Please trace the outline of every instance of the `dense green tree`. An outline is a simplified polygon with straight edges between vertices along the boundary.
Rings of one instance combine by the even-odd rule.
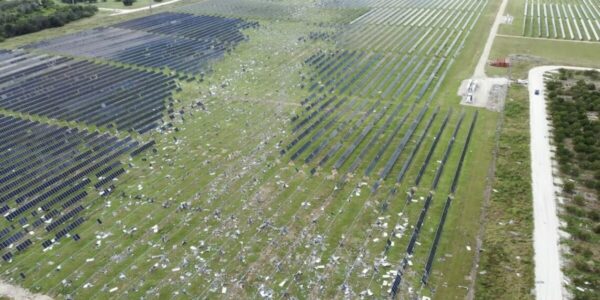
[[[94,15],[97,11],[97,7],[88,5],[84,6],[80,5],[61,6],[57,5],[51,0],[22,0],[18,1],[0,1],[0,41],[6,38],[39,31],[47,28],[63,26],[65,24],[76,20]]]

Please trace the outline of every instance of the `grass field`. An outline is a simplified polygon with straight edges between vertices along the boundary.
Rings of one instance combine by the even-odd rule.
[[[511,69],[496,68],[487,66],[488,74],[505,76],[509,75],[513,78],[525,78],[529,69],[538,65],[558,65],[579,66],[600,67],[600,45],[593,43],[586,43],[566,41],[556,41],[545,39],[541,39],[523,38],[514,36],[498,36],[495,41],[490,56],[494,58],[511,57],[514,63]],[[508,75],[508,70],[512,73]]]
[[[440,299],[463,299],[468,292],[486,187],[493,181],[488,177],[496,141],[498,113],[481,110],[474,124],[475,108],[460,108],[457,92],[460,81],[471,76],[500,2],[494,1],[464,1],[459,9],[446,9],[436,0],[414,7],[380,2],[367,19],[358,16],[371,10],[370,4],[349,8],[340,6],[315,14],[318,9],[300,1],[267,1],[231,2],[231,6],[203,2],[187,7],[192,1],[158,9],[201,13],[204,6],[219,14],[257,20],[260,28],[245,31],[249,38],[212,66],[213,72],[200,81],[178,81],[182,90],[175,95],[175,111],[184,110],[172,123],[178,130],[135,137],[156,142],[156,152],[148,151],[141,157],[129,161],[128,173],[117,181],[117,190],[108,197],[95,196],[86,209],[87,222],[77,229],[82,241],[62,241],[46,253],[37,245],[0,267],[3,279],[56,297],[95,298],[256,298],[262,296],[312,298],[339,298],[372,293],[376,298],[388,295],[397,270],[402,270],[401,296],[425,295]],[[56,29],[8,40],[0,46],[12,49],[47,38],[147,15],[147,12],[115,17],[103,14]],[[438,245],[433,244],[447,197],[453,197]],[[499,56],[513,53],[513,46],[498,38],[493,54]],[[420,282],[432,249],[437,247],[427,285]],[[418,233],[413,252],[406,254],[413,232]],[[290,8],[294,13],[292,18],[271,17]],[[529,264],[522,264],[524,278],[531,278]],[[433,199],[427,210],[423,204],[431,191]],[[394,180],[406,163],[406,172],[401,180]],[[456,192],[450,190],[454,179],[458,180]],[[511,158],[499,161],[498,171]],[[493,236],[497,229],[490,227],[487,235]],[[309,38],[325,31],[324,38]],[[266,7],[272,9],[272,15],[264,15]],[[206,110],[193,105],[201,101]],[[521,227],[525,240],[528,227]],[[400,14],[412,8],[415,14]],[[317,153],[307,162],[308,153]],[[567,54],[556,50],[557,57]],[[586,55],[594,51],[582,48]],[[492,213],[502,208],[492,206]],[[529,279],[520,284],[530,286]]]
[[[477,278],[476,295],[478,299],[534,299],[532,292],[534,278],[533,273],[533,226],[530,182],[522,179],[530,177],[529,158],[529,136],[528,97],[527,88],[520,86],[512,86],[509,90],[502,123],[502,128],[498,142],[497,157],[492,195],[486,209],[485,217],[483,249]]]

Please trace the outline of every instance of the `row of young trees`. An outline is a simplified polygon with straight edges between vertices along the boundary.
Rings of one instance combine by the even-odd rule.
[[[547,82],[549,109],[553,125],[553,137],[556,148],[556,155],[563,178],[563,191],[566,199],[561,216],[565,224],[564,229],[572,238],[565,240],[571,250],[567,256],[569,262],[564,269],[571,282],[570,289],[575,300],[598,299],[598,287],[600,287],[600,257],[597,252],[600,247],[600,206],[597,199],[600,191],[600,73],[595,71],[582,71],[560,70],[557,80]]]
[[[593,82],[581,79],[567,84],[562,81],[552,81],[547,83],[549,106],[554,129],[553,136],[557,149],[556,154],[563,173],[576,177],[582,172],[593,172],[593,178],[588,177],[584,183],[588,188],[592,188],[600,192],[600,120],[600,91]]]
[[[17,36],[42,30],[48,28],[59,27],[76,20],[92,16],[98,11],[97,7],[88,5],[71,5],[67,6],[57,5],[51,0],[22,0],[16,1],[0,0],[0,41],[6,38]]]

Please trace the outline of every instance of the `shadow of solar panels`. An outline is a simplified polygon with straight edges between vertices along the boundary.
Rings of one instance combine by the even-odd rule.
[[[248,22],[238,19],[202,16],[173,13],[163,13],[136,19],[106,27],[101,27],[59,37],[31,44],[25,47],[44,50],[55,53],[95,58],[103,58],[129,64],[152,68],[168,68],[175,71],[192,74],[201,74],[209,70],[208,63],[213,60],[221,58],[227,51],[247,38],[240,30],[257,26],[257,22]]]
[[[57,119],[81,122],[109,128],[115,127],[119,130],[133,130],[142,134],[158,126],[176,84],[172,78],[164,74],[99,64],[56,56],[30,54],[22,51],[0,53],[0,107],[4,109]]]
[[[81,214],[88,206],[85,201],[92,185],[101,195],[110,192],[114,187],[106,187],[112,180],[126,172],[118,160],[128,154],[132,155],[140,148],[138,142],[130,138],[120,139],[110,135],[51,125],[9,116],[0,115],[0,212],[10,225],[0,230],[0,250],[5,261],[11,260],[15,250],[20,253],[32,245],[32,240],[48,239],[42,244],[45,249],[82,224],[85,219]]]

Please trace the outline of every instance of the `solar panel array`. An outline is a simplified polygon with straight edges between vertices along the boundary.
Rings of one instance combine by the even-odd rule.
[[[370,196],[380,195],[380,209],[372,216],[385,225],[381,231],[385,239],[362,239],[350,233],[361,226],[354,224],[337,239],[327,239],[332,246],[310,257],[341,257],[334,263],[327,263],[318,274],[336,283],[318,295],[327,298],[366,296],[372,290],[377,297],[405,295],[417,284],[428,284],[446,217],[438,217],[437,213],[451,211],[449,200],[444,208],[436,198],[439,183],[450,180],[453,167],[460,172],[474,125],[465,133],[464,120],[471,119],[471,124],[475,124],[476,114],[471,118],[467,113],[457,114],[439,107],[432,111],[434,103],[441,101],[438,92],[456,58],[486,6],[487,1],[404,1],[345,1],[321,1],[322,5],[346,7],[372,6],[370,10],[339,31],[335,37],[339,49],[318,51],[304,61],[307,70],[302,79],[307,96],[291,119],[292,138],[279,152],[297,164],[307,166],[314,176],[340,177],[336,189],[356,178],[363,180],[347,198],[355,197],[363,185],[370,185]],[[298,261],[295,265],[286,261],[287,257],[280,256],[272,260],[285,261],[282,266],[289,278],[295,274],[311,274],[310,265]],[[283,286],[264,284],[280,295],[304,294],[307,290],[297,280]],[[393,269],[388,272],[377,272],[377,263],[380,259],[389,263]],[[374,208],[371,204],[364,204],[353,218],[357,220]],[[302,258],[302,249],[291,246],[287,252]],[[345,257],[347,248],[356,249],[357,256]],[[370,272],[365,262],[375,262],[376,271]],[[456,191],[456,174],[450,195]],[[426,231],[438,221],[437,230]],[[462,154],[458,164],[451,158]],[[270,274],[258,273],[268,279],[277,272]],[[464,146],[462,153],[457,152],[458,145]],[[378,235],[368,231],[368,237]],[[406,196],[400,191],[407,188]],[[422,206],[410,203],[422,202]],[[349,217],[340,213],[340,218]]]
[[[227,16],[239,16],[251,18],[272,19],[298,19],[303,15],[307,4],[303,5],[284,3],[280,3],[275,1],[253,0],[209,0],[188,5],[180,9],[187,11]]]
[[[199,40],[212,41],[216,41],[234,44],[243,41],[245,37],[241,30],[257,25],[257,22],[247,22],[240,19],[209,16],[199,16],[181,13],[162,13],[160,14],[135,19],[114,25],[113,27],[145,31],[159,34],[180,36]]]
[[[0,212],[8,222],[8,226],[0,230],[0,250],[4,259],[9,262],[16,252],[21,252],[37,241],[46,240],[41,244],[45,249],[77,228],[85,219],[79,215],[89,206],[87,201],[92,185],[102,195],[112,188],[110,182],[125,171],[117,166],[120,159],[138,149],[139,143],[130,137],[120,139],[109,134],[56,126],[0,114]],[[108,165],[115,168],[106,171]]]
[[[600,41],[600,6],[597,1],[587,0],[555,1],[543,0],[526,0],[523,7],[523,16],[522,35],[535,37],[561,39],[591,41]]]
[[[113,181],[127,172],[120,160],[127,154],[134,157],[154,146],[154,140],[141,145],[130,137],[122,139],[106,134],[73,128],[57,126],[0,114],[0,212],[6,220],[0,227],[0,254],[5,261],[11,261],[16,254],[39,242],[42,248],[51,247],[57,240],[70,235],[77,241],[81,236],[72,232],[86,220],[83,214],[90,206],[91,194],[107,195],[114,190]],[[136,68],[116,66],[61,56],[34,53],[20,50],[0,50],[0,109],[59,120],[74,121],[89,125],[145,133],[159,126],[165,109],[172,104],[172,94],[177,88],[175,78],[162,72],[143,71]],[[35,48],[77,56],[106,58],[124,63],[148,67],[164,68],[191,73],[204,72],[210,60],[220,57],[229,49],[247,38],[240,31],[258,24],[237,19],[170,13],[162,13],[106,27],[89,30],[30,45],[25,48]]]
[[[158,126],[172,93],[176,86],[172,78],[164,74],[100,64],[63,57],[33,54],[21,51],[0,50],[0,108],[8,110],[70,121],[83,122],[98,126],[115,127],[119,130],[134,130],[140,133],[144,133]]]
[[[230,49],[246,38],[241,30],[257,26],[257,22],[247,22],[240,19],[190,15],[191,14],[165,12],[116,24],[109,27],[102,27],[75,33],[28,45],[26,48],[40,49],[56,53],[95,58],[101,58],[151,68],[168,69],[191,74],[201,74],[209,70],[208,64],[212,61],[221,57]]]
[[[462,47],[462,38],[471,31],[471,26],[486,2],[482,1],[447,1],[435,0],[433,1],[405,1],[390,3],[386,5],[380,4],[355,20],[342,32],[336,38],[339,44],[348,49],[363,49],[376,52],[412,53],[422,55],[447,56],[453,52],[439,51],[437,49],[450,49],[458,46]]]
[[[221,208],[230,209],[239,204],[234,201],[209,201],[216,209],[203,209],[197,213],[215,214],[214,230],[190,231],[184,228],[201,228],[207,219],[198,216],[187,219],[185,225],[161,232],[161,240],[172,244],[195,245],[218,250],[206,252],[202,266],[187,263],[188,249],[195,251],[195,247],[154,247],[144,238],[118,248],[108,243],[93,250],[95,258],[107,257],[126,249],[132,260],[98,259],[96,267],[86,264],[86,272],[79,270],[82,253],[81,247],[62,248],[60,256],[71,263],[62,272],[44,271],[49,267],[25,266],[27,274],[57,274],[51,281],[73,283],[73,287],[59,291],[65,284],[47,287],[51,293],[77,293],[81,298],[102,297],[119,289],[133,297],[134,293],[164,291],[170,295],[187,281],[185,294],[205,298],[215,291],[225,294],[227,289],[242,289],[270,297],[284,297],[314,293],[319,298],[357,297],[374,289],[380,299],[403,290],[423,264],[423,282],[427,282],[445,221],[443,214],[435,232],[430,230],[441,205],[434,197],[439,182],[449,179],[448,171],[455,167],[452,194],[467,150],[473,124],[465,139],[464,113],[455,118],[451,110],[430,108],[447,73],[487,2],[474,0],[445,2],[441,0],[423,1],[402,0],[389,5],[392,9],[400,3],[422,6],[454,5],[441,11],[414,9],[406,13],[402,7],[392,10],[374,9],[337,37],[343,46],[339,51],[321,50],[305,61],[308,77],[302,81],[308,96],[291,122],[292,140],[280,152],[299,164],[308,164],[317,181],[324,182],[310,193],[327,197],[315,216],[306,207],[311,205],[306,197],[303,182],[290,181],[289,193],[280,193],[272,210],[244,210],[250,217],[246,225],[231,219],[220,221]],[[88,197],[94,190],[102,194],[113,190],[112,181],[127,171],[120,158],[128,153],[132,158],[155,144],[151,141],[141,146],[129,138],[124,139],[0,116],[0,127],[5,120],[9,130],[0,130],[1,142],[20,141],[8,147],[7,158],[0,148],[0,173],[7,174],[9,199],[0,199],[0,211],[10,223],[9,227],[0,226],[0,253],[5,261],[39,241],[44,249],[66,236],[81,238],[74,232],[86,218],[83,213],[91,211]],[[167,13],[134,20],[37,44],[33,46],[57,52],[103,58],[149,67],[168,68],[192,73],[204,70],[206,63],[240,40],[235,31],[246,26],[226,18],[201,18]],[[6,85],[58,69],[61,74],[77,61],[66,58],[25,54],[7,58],[6,68],[16,75],[6,81]],[[275,3],[274,12],[281,11],[277,1],[233,1],[206,2],[227,13],[264,14],[264,3]],[[178,265],[169,272],[152,272],[152,251],[160,251],[161,259]],[[331,181],[318,178],[330,172],[341,175],[331,192],[325,186]],[[80,88],[79,81],[97,79],[94,73],[81,72],[87,75],[63,89]],[[379,269],[382,251],[394,275]],[[31,58],[31,63],[23,76],[15,65]],[[304,6],[295,4],[288,8],[297,16],[303,16]],[[354,175],[360,183],[353,187],[346,185]],[[361,187],[371,184],[371,192],[360,195]],[[161,224],[170,224],[169,214],[162,214]],[[405,202],[398,188],[409,188]],[[385,0],[364,0],[364,3],[381,4]],[[419,195],[427,195],[428,199],[418,204]],[[232,224],[236,226],[236,234],[228,234]],[[369,201],[379,191],[380,201]],[[265,222],[256,227],[252,217]],[[402,235],[407,228],[412,228],[412,235]],[[26,153],[22,159],[14,160],[18,153]],[[222,35],[230,26],[239,28]],[[451,201],[447,201],[444,214],[448,213]],[[207,30],[214,21],[221,25]],[[461,143],[464,150],[459,154],[456,149]],[[127,278],[114,286],[116,278]],[[30,237],[31,230],[38,235],[36,239]],[[188,7],[203,10],[200,4]],[[255,254],[252,249],[268,249]],[[36,91],[46,94],[45,86]],[[430,248],[429,257],[421,253]],[[453,9],[462,4],[466,10]],[[453,158],[462,155],[457,164]],[[371,46],[378,51],[365,50]]]

